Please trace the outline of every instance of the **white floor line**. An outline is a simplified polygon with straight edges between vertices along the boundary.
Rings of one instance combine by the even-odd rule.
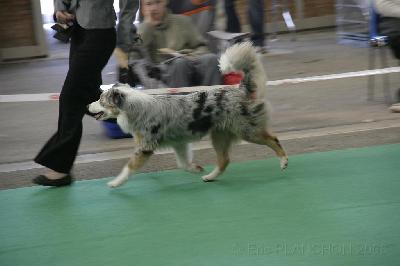
[[[279,139],[283,141],[316,137],[329,136],[343,134],[357,133],[378,130],[394,128],[400,128],[400,120],[385,120],[383,121],[366,123],[362,123],[355,125],[348,125],[331,127],[319,129],[312,129],[289,132],[279,134]],[[89,163],[113,160],[129,158],[132,154],[132,149],[128,146],[127,149],[117,151],[78,155],[75,164]],[[8,163],[0,164],[0,173],[5,173],[24,170],[43,168],[42,166],[31,161],[25,161],[27,162]],[[210,141],[201,141],[193,145],[193,150],[200,150],[207,149],[212,147]],[[165,149],[156,152],[156,154],[171,154],[173,153],[172,149]],[[240,145],[244,145],[249,143],[243,141],[237,144]]]
[[[334,74],[329,74],[325,75],[315,76],[300,78],[286,79],[273,81],[269,81],[266,85],[273,86],[274,86],[286,84],[294,84],[307,82],[318,81],[322,81],[347,78],[362,77],[374,75],[380,75],[400,72],[400,67],[390,67],[388,68],[378,69],[358,71],[353,72],[349,72]]]
[[[270,81],[267,82],[267,86],[275,86],[319,81],[324,81],[338,79],[349,78],[362,77],[374,75],[380,75],[392,73],[396,73],[400,72],[400,67],[390,67],[388,68],[350,72],[322,75],[299,78],[284,79],[280,80]],[[24,102],[47,101],[54,101],[59,99],[59,93],[40,93],[38,94],[24,94],[4,95],[0,95],[0,103],[7,103],[5,102],[13,103]],[[160,89],[144,90],[143,92],[154,94],[174,93],[179,92],[190,92],[201,90],[207,90],[215,86],[205,86],[201,87],[196,87],[196,90],[189,87],[185,88],[169,89]],[[104,87],[109,87],[109,85],[104,85]]]
[[[24,94],[4,95],[0,95],[0,103],[11,102],[17,103],[20,102],[35,102],[40,101],[38,102],[47,101],[55,101],[59,99],[59,93],[39,93],[37,94]]]

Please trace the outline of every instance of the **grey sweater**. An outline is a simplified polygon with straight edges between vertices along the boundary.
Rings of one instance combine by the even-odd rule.
[[[55,0],[55,11],[68,11],[75,14],[77,22],[80,26],[86,29],[103,29],[115,27],[116,21],[116,16],[113,5],[114,0]],[[139,0],[119,0],[120,8],[120,12],[119,23],[117,29],[117,46],[127,52],[129,46],[133,41],[132,29],[134,20],[138,6]]]
[[[77,22],[80,26],[86,29],[100,29],[111,28],[115,26],[116,16],[113,6],[113,0],[55,0],[55,11],[69,11],[75,14]]]

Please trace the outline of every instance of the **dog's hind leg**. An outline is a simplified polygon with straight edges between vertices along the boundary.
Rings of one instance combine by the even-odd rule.
[[[202,176],[203,181],[207,182],[209,181],[213,181],[220,175],[224,172],[230,161],[229,156],[229,151],[234,138],[232,134],[228,132],[214,131],[211,134],[212,144],[216,152],[217,158],[217,165],[212,172],[207,175]]]
[[[279,141],[277,137],[267,131],[264,131],[260,134],[258,134],[252,137],[247,138],[243,139],[249,142],[268,146],[275,151],[276,155],[280,158],[280,165],[281,169],[285,169],[288,165],[288,157],[285,151]]]
[[[121,185],[127,181],[129,176],[141,168],[144,164],[150,157],[153,153],[153,151],[137,151],[130,159],[126,165],[124,167],[121,172],[116,178],[109,182],[108,181],[108,186],[111,187],[117,187]]]
[[[175,152],[177,161],[178,168],[179,167],[187,171],[196,173],[204,171],[203,167],[192,162],[193,156],[192,145],[189,143],[176,143],[172,146]]]

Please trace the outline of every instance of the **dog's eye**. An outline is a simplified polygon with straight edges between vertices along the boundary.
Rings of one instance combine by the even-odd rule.
[[[100,98],[99,103],[100,101],[100,105],[105,106],[107,105],[106,97],[102,95]]]
[[[99,101],[100,105],[106,108],[108,108],[113,107],[112,102],[111,104],[108,100],[108,97],[103,95],[101,95]]]

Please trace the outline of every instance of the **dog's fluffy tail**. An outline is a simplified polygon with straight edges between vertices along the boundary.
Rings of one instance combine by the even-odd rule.
[[[254,47],[251,42],[242,42],[234,45],[228,48],[221,56],[219,62],[219,66],[222,74],[225,75],[234,72],[242,72],[244,76],[241,82],[241,84],[253,98],[255,93],[255,98],[259,99],[263,99],[265,95],[266,86],[267,78],[262,64],[256,52]]]

